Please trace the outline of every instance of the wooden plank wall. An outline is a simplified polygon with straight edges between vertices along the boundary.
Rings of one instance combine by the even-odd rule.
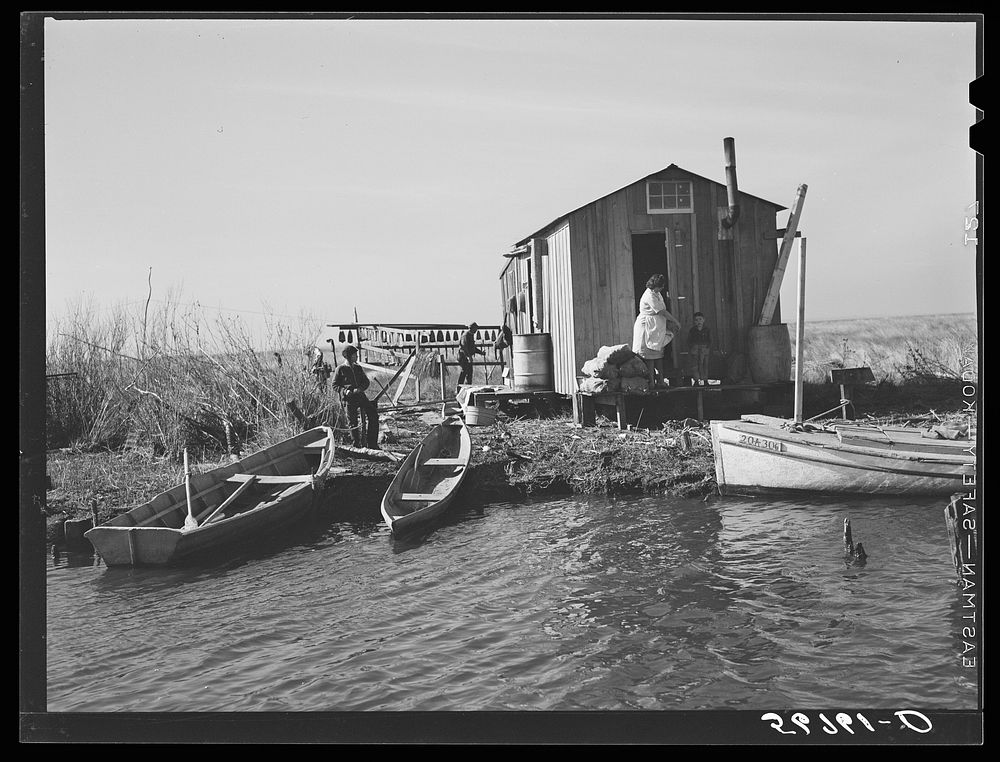
[[[510,297],[519,297],[528,279],[529,256],[525,255],[511,257],[501,276],[501,302],[505,311]],[[508,314],[508,323],[513,333],[531,333],[530,316],[531,312],[530,293],[525,293],[525,310],[523,311],[519,308],[513,313]]]
[[[635,318],[628,189],[623,189],[575,212],[569,216],[570,244],[573,272],[572,283],[575,302],[574,337],[576,361],[578,366],[595,356],[600,346],[626,343],[631,344],[632,328]]]
[[[637,182],[568,215],[565,226],[548,235],[548,255],[542,258],[546,330],[552,334],[558,391],[569,393],[583,363],[595,356],[600,346],[631,342],[635,311],[632,253],[632,234],[659,232],[664,234],[664,271],[670,270],[670,311],[681,321],[682,333],[674,342],[675,361],[680,367],[690,364],[686,336],[696,310],[704,313],[717,350],[727,353],[746,351],[746,331],[755,324],[777,256],[775,205],[740,193],[741,216],[731,241],[719,241],[717,208],[727,206],[725,186],[673,168]],[[693,183],[694,214],[646,214],[646,181],[688,179]],[[517,258],[502,277],[504,300],[518,293],[527,278],[527,259]],[[530,313],[517,313],[517,322],[510,327],[516,332],[530,332]],[[732,294],[727,294],[725,277],[732,279]]]
[[[774,268],[777,262],[780,243],[776,238],[777,223],[775,207],[758,201],[755,206],[759,252],[757,260],[759,281],[758,296],[755,306],[751,325],[755,325],[759,317]],[[775,309],[773,323],[781,323],[780,299]]]

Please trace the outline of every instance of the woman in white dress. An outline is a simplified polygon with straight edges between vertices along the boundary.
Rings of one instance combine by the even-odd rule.
[[[649,277],[646,290],[640,299],[639,312],[634,325],[632,350],[645,361],[649,375],[650,387],[667,385],[664,378],[663,359],[665,349],[681,326],[667,310],[662,293],[666,283],[665,277],[660,273]]]

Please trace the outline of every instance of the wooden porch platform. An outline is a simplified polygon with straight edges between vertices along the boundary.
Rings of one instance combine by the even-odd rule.
[[[749,408],[757,408],[776,400],[783,403],[786,396],[791,405],[791,395],[794,390],[792,381],[755,384],[725,384],[710,386],[675,386],[664,389],[656,389],[645,392],[608,392],[602,393],[576,392],[573,398],[574,420],[584,428],[596,425],[596,405],[614,406],[618,428],[624,430],[628,428],[629,412],[637,409],[669,407],[669,403],[689,400],[694,397],[697,420],[705,420],[706,397],[710,402],[728,397],[730,404],[739,404],[740,395],[745,400],[755,398],[752,402],[743,402],[747,409],[740,412],[760,412]]]
[[[505,409],[506,403],[527,401],[551,406],[559,400],[565,400],[566,396],[553,391],[535,390],[516,390],[512,388],[507,389],[474,392],[470,392],[468,401],[470,405],[481,407],[490,402],[496,402],[501,409]]]

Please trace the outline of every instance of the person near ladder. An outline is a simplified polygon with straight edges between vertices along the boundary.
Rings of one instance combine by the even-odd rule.
[[[351,430],[353,444],[358,447],[362,446],[362,429],[359,418],[360,411],[366,433],[366,446],[371,449],[378,449],[379,423],[377,404],[368,398],[365,392],[370,387],[370,381],[361,367],[357,363],[358,351],[356,347],[349,345],[341,352],[348,364],[337,367],[332,385],[340,391],[342,402],[346,408]]]
[[[332,371],[331,365],[323,360],[323,351],[318,347],[313,347],[305,352],[310,358],[309,372],[315,377],[315,385],[316,391],[322,394],[326,393],[328,379],[330,378]],[[275,353],[278,359],[279,366],[281,363],[281,359],[279,354]]]
[[[464,383],[472,384],[473,378],[473,359],[476,354],[486,355],[476,344],[476,333],[479,325],[473,321],[462,335],[459,343],[458,360],[461,370],[457,384],[456,393],[460,392]]]

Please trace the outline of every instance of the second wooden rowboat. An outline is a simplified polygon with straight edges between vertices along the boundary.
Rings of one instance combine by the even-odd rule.
[[[381,512],[386,523],[393,532],[399,534],[425,526],[443,513],[452,503],[466,475],[471,455],[471,437],[462,419],[456,416],[446,419],[431,430],[420,444],[407,456],[383,497]]]

